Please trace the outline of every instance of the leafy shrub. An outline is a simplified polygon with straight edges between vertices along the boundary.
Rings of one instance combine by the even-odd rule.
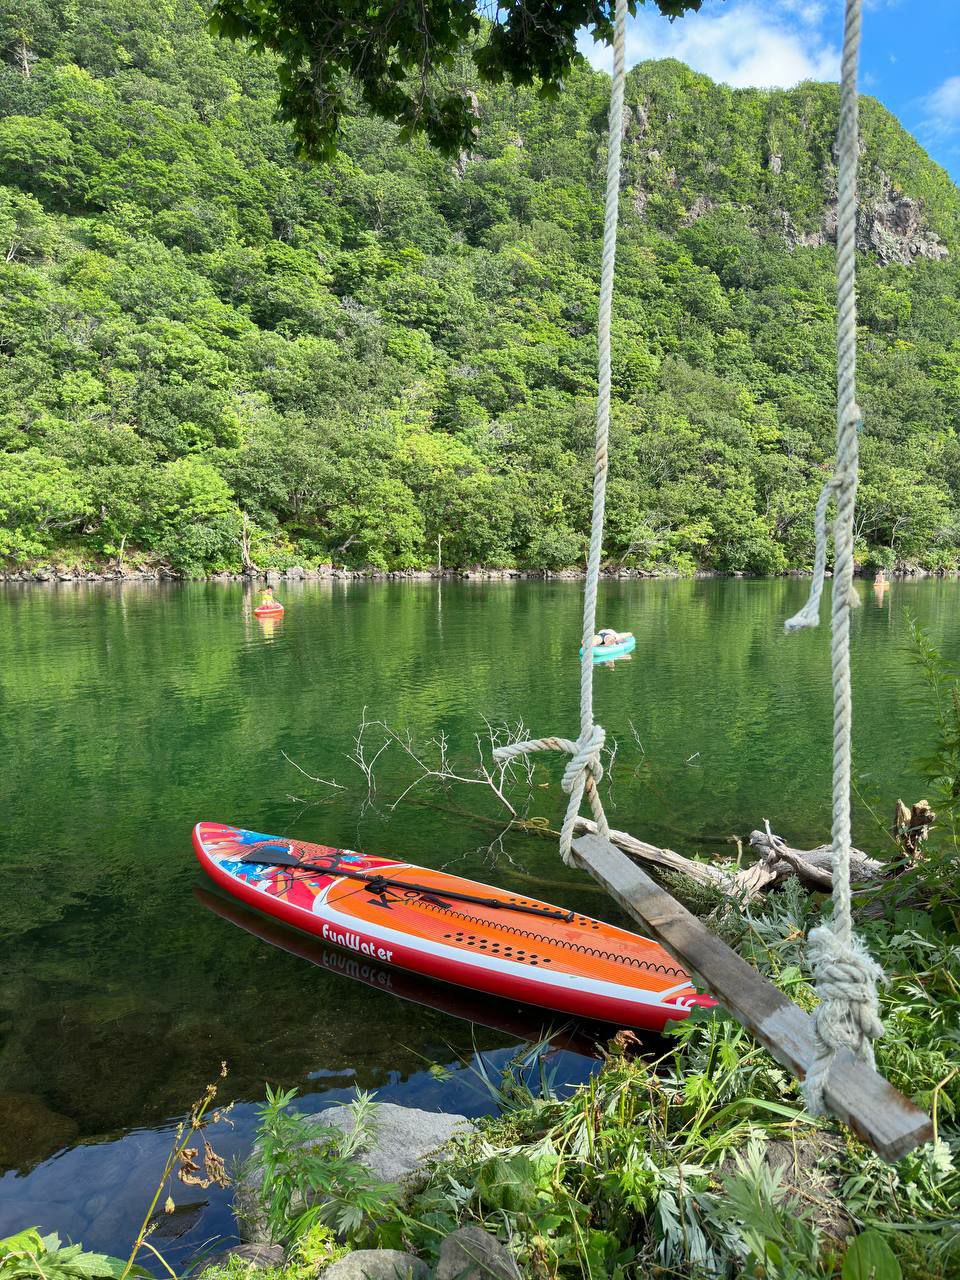
[[[118,1280],[124,1272],[125,1262],[107,1255],[85,1252],[80,1244],[63,1246],[55,1232],[42,1237],[37,1230],[31,1228],[0,1241],[0,1279],[5,1280],[104,1280]]]
[[[359,1091],[352,1106],[354,1126],[349,1133],[316,1119],[298,1116],[287,1110],[297,1091],[274,1090],[267,1086],[267,1100],[260,1110],[256,1151],[263,1175],[259,1196],[273,1239],[285,1242],[306,1239],[319,1225],[331,1227],[353,1244],[369,1239],[378,1216],[385,1213],[398,1196],[398,1187],[375,1178],[357,1156],[375,1135],[376,1115],[372,1096]],[[310,1236],[316,1243],[321,1236]]]

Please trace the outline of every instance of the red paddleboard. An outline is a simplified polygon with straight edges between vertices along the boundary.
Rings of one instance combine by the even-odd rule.
[[[265,604],[258,606],[254,609],[254,616],[261,618],[275,618],[284,615],[284,606],[278,603],[273,604]]]
[[[222,824],[203,822],[194,827],[193,842],[201,866],[222,889],[247,905],[331,944],[374,961],[466,988],[568,1014],[638,1028],[661,1030],[667,1021],[683,1019],[697,1005],[714,1006],[713,998],[695,992],[688,975],[658,943],[595,919],[461,877],[403,862],[249,831]]]

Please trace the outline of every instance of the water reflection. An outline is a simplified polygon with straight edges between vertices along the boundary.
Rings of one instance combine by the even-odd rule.
[[[585,1057],[597,1057],[600,1049],[618,1030],[612,1025],[575,1019],[562,1019],[545,1011],[470,991],[393,968],[389,968],[335,948],[252,911],[224,895],[198,886],[193,892],[204,907],[254,937],[323,969],[415,1004],[439,1011],[473,1025],[501,1032],[519,1041],[545,1043]],[[651,1045],[663,1043],[656,1037],[650,1036]]]
[[[574,734],[578,721],[581,585],[556,581],[368,584],[334,579],[284,583],[285,624],[262,630],[243,584],[0,586],[0,933],[5,978],[0,991],[0,1169],[0,1232],[31,1219],[66,1232],[93,1230],[90,1244],[117,1251],[139,1189],[132,1168],[162,1160],[165,1122],[183,1112],[226,1057],[240,1118],[268,1080],[336,1100],[355,1083],[398,1101],[480,1107],[459,1064],[478,1055],[500,1062],[517,1037],[536,1033],[480,1009],[467,1012],[339,971],[340,960],[309,960],[225,921],[192,893],[200,878],[188,836],[201,818],[389,855],[554,899],[621,923],[613,905],[557,858],[555,842],[513,830],[495,850],[484,822],[501,815],[479,786],[390,807],[410,779],[399,750],[382,756],[373,802],[350,754],[365,709],[425,743],[441,735],[469,768],[484,716],[543,733]],[[595,714],[619,752],[604,782],[611,822],[680,852],[729,852],[728,838],[770,821],[789,843],[808,848],[828,836],[831,714],[829,627],[785,637],[782,623],[803,604],[807,582],[769,581],[604,582],[600,612],[637,636],[632,660],[599,665]],[[877,845],[870,808],[887,813],[894,797],[921,794],[912,761],[924,744],[903,739],[915,724],[916,675],[905,652],[904,606],[914,612],[950,665],[960,665],[956,580],[858,588],[867,605],[852,617],[857,796],[853,839],[863,848]],[[555,827],[565,805],[557,760],[537,763],[535,815]],[[123,1198],[112,1228],[97,1195]],[[286,759],[343,789],[313,787]],[[557,1047],[572,1077],[590,1061]],[[456,1067],[446,1086],[427,1070],[436,1061]]]

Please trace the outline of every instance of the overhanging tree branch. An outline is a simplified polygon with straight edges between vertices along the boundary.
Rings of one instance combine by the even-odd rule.
[[[468,79],[540,85],[541,94],[557,92],[573,65],[582,59],[576,41],[584,30],[600,43],[611,42],[613,0],[504,0],[477,5],[474,0],[356,0],[337,5],[325,0],[214,0],[210,25],[221,35],[250,42],[258,51],[269,51],[278,57],[280,115],[292,124],[301,151],[310,158],[327,158],[336,148],[339,124],[355,86],[366,106],[407,133],[424,132],[438,148],[454,154],[469,143],[476,127],[474,99]],[[670,20],[700,9],[705,0],[649,0]],[[632,13],[645,0],[631,0]]]

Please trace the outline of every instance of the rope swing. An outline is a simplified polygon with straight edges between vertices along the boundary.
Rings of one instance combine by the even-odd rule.
[[[515,757],[548,750],[564,751],[572,757],[563,774],[562,788],[570,797],[560,834],[560,853],[565,864],[574,866],[572,842],[584,795],[588,797],[599,837],[609,841],[609,828],[598,789],[603,773],[601,754],[605,741],[605,730],[593,721],[593,640],[596,633],[596,606],[604,530],[611,392],[611,323],[618,227],[625,71],[625,33],[627,0],[617,0],[614,27],[613,67],[609,121],[604,226],[598,320],[598,380],[592,520],[584,597],[580,692],[580,734],[576,742],[566,738],[552,737],[523,741],[495,749],[494,757],[503,764]]]
[[[810,961],[821,1002],[813,1019],[712,933],[642,869],[613,846],[598,787],[603,775],[604,729],[593,720],[593,644],[604,525],[611,390],[611,319],[619,203],[625,69],[625,26],[628,0],[616,0],[598,332],[598,381],[592,521],[584,596],[580,694],[580,732],[576,741],[554,736],[497,747],[493,755],[501,762],[544,750],[569,754],[561,785],[570,798],[559,838],[563,862],[585,868],[628,912],[659,939],[781,1063],[803,1080],[807,1109],[816,1114],[828,1108],[885,1158],[893,1161],[933,1136],[930,1119],[875,1072],[872,1041],[881,1035],[876,988],[883,975],[853,931],[850,882],[851,687],[849,653],[850,610],[859,603],[853,589],[853,517],[857,489],[860,412],[856,402],[856,304],[855,281],[858,139],[856,80],[861,26],[861,0],[846,0],[838,143],[837,316],[837,453],[834,469],[819,498],[815,518],[816,544],[813,583],[807,605],[785,625],[788,631],[818,625],[827,553],[827,507],[836,499],[834,578],[832,604],[832,671],[834,702],[833,775],[833,916],[808,934]],[[589,799],[597,834],[573,838],[584,795]]]
[[[860,602],[853,588],[854,512],[858,481],[858,434],[862,424],[856,397],[856,245],[858,138],[857,70],[861,30],[861,0],[847,0],[842,65],[838,151],[837,273],[837,451],[833,474],[823,487],[815,513],[816,550],[814,576],[809,599],[803,609],[784,624],[788,632],[817,625],[825,572],[827,535],[826,514],[831,497],[837,502],[833,530],[835,552],[831,620],[831,656],[834,722],[833,745],[832,920],[810,931],[808,941],[810,964],[821,1001],[816,1011],[817,1055],[804,1083],[806,1106],[815,1115],[824,1111],[823,1085],[836,1051],[844,1046],[872,1067],[874,1060],[872,1042],[884,1033],[878,1014],[877,984],[884,975],[853,931],[850,880],[851,821],[850,812],[852,701],[850,666],[850,613]]]

